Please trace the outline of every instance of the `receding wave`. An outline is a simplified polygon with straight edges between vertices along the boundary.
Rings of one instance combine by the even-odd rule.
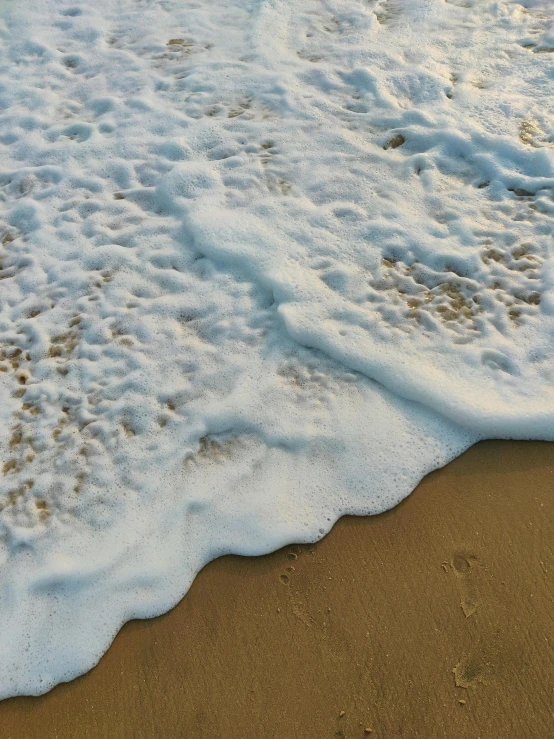
[[[174,0],[37,1],[30,5],[19,0],[0,21],[0,397],[0,562],[0,696],[42,692],[93,667],[126,619],[157,615],[178,602],[204,563],[223,553],[262,554],[290,542],[318,540],[344,513],[377,514],[403,500],[426,473],[444,464],[482,437],[554,439],[554,275],[551,256],[554,206],[554,105],[550,89],[554,14],[547,4],[372,0],[217,0],[209,3]]]

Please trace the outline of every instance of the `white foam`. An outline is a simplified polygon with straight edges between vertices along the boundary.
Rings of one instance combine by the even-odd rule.
[[[444,464],[483,436],[554,439],[553,354],[554,274],[551,257],[554,172],[552,12],[546,4],[505,2],[306,0],[187,2],[172,0],[83,0],[77,3],[18,0],[4,17],[0,52],[1,364],[0,597],[0,696],[42,692],[93,667],[126,619],[156,615],[178,602],[203,564],[222,553],[262,554],[290,542],[318,540],[344,513],[375,514],[400,502],[427,472]]]

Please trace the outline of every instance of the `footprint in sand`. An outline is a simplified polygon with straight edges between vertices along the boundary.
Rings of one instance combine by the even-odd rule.
[[[485,683],[489,666],[486,660],[481,659],[477,656],[473,655],[463,655],[460,660],[453,669],[455,683],[456,687],[466,688],[465,689],[473,687],[480,683]]]
[[[463,552],[456,552],[452,557],[451,566],[455,574],[461,598],[460,604],[464,614],[467,618],[473,615],[477,609],[479,603],[478,594],[478,581],[480,564],[478,559],[474,555]]]

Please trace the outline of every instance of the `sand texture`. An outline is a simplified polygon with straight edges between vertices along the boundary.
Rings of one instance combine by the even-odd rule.
[[[552,494],[554,444],[535,442],[483,442],[443,469],[428,476],[408,499],[394,510],[373,518],[343,518],[323,541],[313,546],[291,546],[261,558],[225,557],[208,564],[178,607],[159,619],[127,623],[100,664],[90,673],[39,698],[15,698],[0,703],[0,735],[6,739],[220,739],[290,739],[336,737],[455,737],[459,739],[536,738],[554,736],[554,615],[554,498]]]

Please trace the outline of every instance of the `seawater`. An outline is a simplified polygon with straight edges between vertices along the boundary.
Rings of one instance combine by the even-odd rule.
[[[439,468],[480,438],[554,438],[552,217],[554,210],[553,10],[547,3],[482,2],[475,6],[439,0],[363,3],[353,0],[216,0],[207,4],[174,0],[39,0],[11,5],[0,24],[0,395],[0,618],[0,696],[41,693],[88,670],[98,661],[125,620],[164,613],[184,595],[200,567],[223,553],[262,554],[294,541],[316,541],[344,514],[377,514],[401,501],[427,472]]]

